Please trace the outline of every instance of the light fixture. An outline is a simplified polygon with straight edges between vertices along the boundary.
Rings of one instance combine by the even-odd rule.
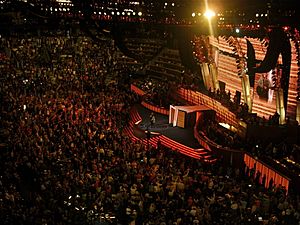
[[[209,9],[204,13],[204,15],[205,17],[210,20],[210,19],[216,15],[215,12]]]

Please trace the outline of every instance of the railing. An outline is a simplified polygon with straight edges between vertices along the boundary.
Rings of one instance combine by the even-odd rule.
[[[243,160],[244,152],[240,150],[234,149],[233,149],[219,145],[211,140],[202,132],[198,130],[199,122],[201,121],[197,120],[195,125],[194,128],[194,136],[202,147],[207,150],[213,152],[218,158],[222,158],[224,164],[231,165],[238,168],[242,166],[243,164]]]
[[[141,104],[142,105],[146,108],[154,112],[158,113],[169,116],[169,110],[164,108],[153,105],[145,101],[142,101]],[[131,84],[131,91],[132,91],[141,96],[144,96],[145,94],[145,92],[133,84]]]
[[[167,115],[168,117],[169,113],[169,109],[168,111],[167,109],[155,106],[144,101],[142,101],[141,105],[142,105],[146,108],[157,113],[164,114],[162,115]]]
[[[194,130],[194,136],[203,147],[208,150],[213,152],[216,155],[223,160],[223,163],[231,165],[235,167],[241,167],[245,165],[250,169],[248,170],[254,169],[255,171],[254,173],[256,177],[258,170],[261,175],[259,181],[260,185],[264,183],[265,188],[269,188],[270,181],[272,180],[274,186],[281,186],[285,188],[287,192],[289,188],[291,180],[293,180],[293,186],[298,187],[300,179],[295,177],[288,177],[288,172],[284,170],[280,172],[283,169],[279,167],[282,165],[273,165],[274,163],[269,162],[267,163],[262,161],[248,153],[240,150],[223,147],[214,142],[207,137],[203,132],[199,132],[197,128],[199,123],[197,120]],[[265,175],[265,180],[263,183],[263,178]]]
[[[132,84],[131,85],[131,91],[132,91],[141,96],[145,95],[145,92],[136,86]]]
[[[242,121],[239,120],[234,113],[229,110],[226,106],[224,106],[218,101],[200,92],[187,89],[183,88],[179,88],[177,91],[177,95],[181,98],[185,100],[188,104],[195,105],[205,105],[207,106],[216,112],[216,117],[218,121],[221,121],[233,126],[239,131],[239,135],[243,137],[245,137],[246,133],[246,124],[241,125]]]
[[[270,188],[269,187],[270,182],[272,179],[273,183],[272,185],[277,187],[280,186],[284,187],[288,192],[288,190],[291,179],[284,175],[273,167],[267,164],[260,160],[256,157],[254,157],[248,153],[245,153],[244,157],[244,161],[245,165],[249,168],[249,171],[254,168],[254,176],[256,176],[258,172],[260,173],[260,177],[259,182],[261,185],[263,182],[263,177],[265,177],[265,179],[264,184],[266,188]]]

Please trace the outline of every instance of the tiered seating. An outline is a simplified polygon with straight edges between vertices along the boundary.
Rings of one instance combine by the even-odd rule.
[[[164,49],[161,54],[156,57],[150,64],[147,69],[146,73],[150,76],[160,79],[165,78],[175,80],[179,80],[184,70],[184,67],[181,62],[178,50],[168,49]]]
[[[138,59],[140,59],[145,62],[147,62],[151,60],[157,55],[162,48],[164,44],[164,42],[160,40],[154,39],[142,39],[128,38],[125,40],[125,44],[128,49],[136,55]]]
[[[180,64],[182,63],[180,57],[179,50],[175,49],[165,49],[164,53],[163,51],[162,53],[158,58],[162,60],[167,60],[167,62],[172,62],[176,64]]]
[[[118,55],[116,57],[119,65],[128,66],[126,67],[130,68],[135,71],[138,71],[143,69],[142,66],[143,68],[143,63],[137,61],[137,60],[127,56],[119,50],[118,50],[116,54]]]

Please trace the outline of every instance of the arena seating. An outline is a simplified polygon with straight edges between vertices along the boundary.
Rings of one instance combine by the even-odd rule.
[[[184,67],[181,62],[178,50],[171,49],[165,48],[159,55],[150,62],[146,72],[148,76],[154,77],[159,79],[163,79],[180,80],[182,74],[184,70]]]

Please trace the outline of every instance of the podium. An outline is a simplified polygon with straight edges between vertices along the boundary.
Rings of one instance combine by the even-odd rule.
[[[190,106],[176,106],[170,105],[169,124],[172,124],[174,128],[175,127],[188,128],[193,127],[198,119],[205,114],[209,113],[214,115],[214,111],[210,108],[206,106],[202,105]]]

